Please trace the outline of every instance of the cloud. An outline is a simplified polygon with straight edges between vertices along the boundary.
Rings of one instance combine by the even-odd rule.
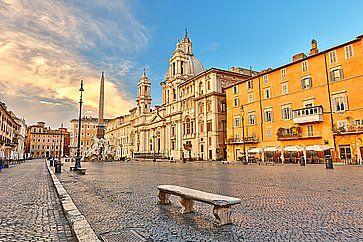
[[[200,49],[200,53],[210,52],[218,50],[218,49],[220,45],[220,43],[216,42],[209,42],[211,43],[202,44]]]
[[[110,117],[126,113],[135,104],[128,90],[127,78],[135,73],[139,68],[133,57],[148,44],[148,29],[141,24],[133,14],[132,7],[123,1],[55,1],[47,0],[37,1],[15,0],[0,0],[0,59],[0,99],[7,102],[8,109],[13,109],[19,117],[24,116],[30,124],[34,123],[39,120],[45,120],[51,125],[57,126],[60,121],[67,123],[72,118],[77,117],[79,96],[79,80],[84,79],[84,114],[97,116],[100,73],[104,69],[106,76],[106,101],[105,114]]]

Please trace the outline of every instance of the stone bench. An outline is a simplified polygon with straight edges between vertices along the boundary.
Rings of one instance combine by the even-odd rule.
[[[194,211],[193,205],[194,201],[204,202],[215,206],[213,208],[213,213],[216,219],[215,224],[216,226],[220,226],[232,223],[231,218],[231,206],[236,204],[240,204],[241,200],[237,198],[220,195],[187,188],[178,186],[170,185],[160,185],[156,188],[159,190],[159,199],[158,204],[161,205],[171,204],[169,199],[170,195],[175,195],[181,197],[180,202],[182,206],[181,213],[190,213]]]
[[[83,175],[85,175],[87,169],[85,168],[78,168],[74,166],[71,166],[70,169],[70,171],[74,171],[79,173]]]

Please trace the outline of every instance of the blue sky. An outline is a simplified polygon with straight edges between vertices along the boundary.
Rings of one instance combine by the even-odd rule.
[[[54,127],[59,126],[62,121],[67,127],[71,118],[77,117],[79,79],[85,79],[85,100],[84,114],[95,116],[97,112],[99,78],[102,70],[106,72],[106,116],[112,117],[124,114],[135,105],[136,85],[144,65],[152,82],[153,104],[160,104],[161,90],[159,83],[163,81],[168,65],[168,60],[174,49],[177,38],[183,37],[186,26],[193,43],[193,52],[206,68],[215,67],[227,69],[233,66],[252,67],[256,70],[276,67],[288,63],[294,54],[309,51],[311,39],[316,39],[320,50],[348,41],[363,33],[362,23],[363,1],[228,1],[124,0],[77,1],[73,0],[58,1],[42,0],[29,1],[21,0],[0,0],[0,66],[0,100],[7,103],[8,108],[31,124],[41,120]]]

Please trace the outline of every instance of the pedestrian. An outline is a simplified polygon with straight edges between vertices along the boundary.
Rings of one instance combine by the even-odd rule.
[[[0,156],[0,173],[3,167],[3,160]]]

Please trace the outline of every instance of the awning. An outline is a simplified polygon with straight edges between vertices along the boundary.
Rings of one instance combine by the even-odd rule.
[[[299,146],[287,146],[283,148],[284,151],[295,152],[303,151],[303,148]]]
[[[262,151],[261,148],[253,148],[249,150],[248,149],[248,153],[260,153]]]
[[[305,150],[306,149],[308,151],[323,151],[333,149],[333,147],[326,145],[312,145],[310,146],[306,146]]]
[[[271,152],[275,152],[279,150],[275,147],[267,147],[263,149],[265,150],[263,151]]]

